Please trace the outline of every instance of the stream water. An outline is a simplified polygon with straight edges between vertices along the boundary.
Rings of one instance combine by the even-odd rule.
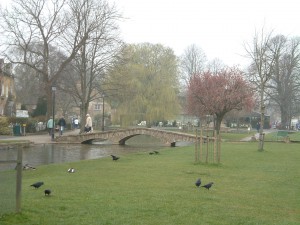
[[[23,165],[28,164],[34,167],[41,165],[56,163],[61,163],[77,161],[89,159],[94,159],[104,157],[110,157],[111,154],[118,155],[122,155],[135,152],[149,152],[155,150],[162,149],[167,147],[157,139],[150,136],[143,135],[139,135],[128,140],[124,146],[120,145],[115,145],[109,144],[105,142],[98,142],[96,141],[91,144],[47,144],[35,145],[28,148],[23,148]],[[17,149],[2,149],[0,152],[0,157],[1,161],[10,160],[15,160],[17,157]],[[4,164],[0,164],[0,170],[6,170],[15,168],[15,163]],[[181,145],[185,145],[188,143],[181,143]]]

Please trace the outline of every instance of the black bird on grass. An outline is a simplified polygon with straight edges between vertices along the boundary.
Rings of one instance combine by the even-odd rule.
[[[111,155],[113,161],[115,161],[119,159],[120,158],[114,155]]]
[[[158,151],[154,151],[155,154],[159,154],[159,152]]]
[[[44,192],[46,197],[47,194],[48,196],[51,194],[51,190],[50,189],[46,189]]]
[[[212,186],[213,184],[213,182],[211,182],[207,184],[202,186],[203,187],[209,190]]]
[[[153,155],[155,153],[153,152],[149,152],[149,155]]]
[[[201,179],[199,178],[195,183],[196,186],[199,187],[200,187],[201,183]]]
[[[40,187],[45,183],[43,182],[37,182],[29,186],[32,186],[36,188],[36,189]]]

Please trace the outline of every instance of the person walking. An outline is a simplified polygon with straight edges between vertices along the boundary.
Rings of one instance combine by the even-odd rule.
[[[63,132],[66,125],[66,122],[63,115],[59,120],[58,123],[60,131],[60,136],[63,135]]]
[[[259,134],[260,130],[261,125],[259,121],[256,126],[257,131]]]
[[[74,129],[78,129],[79,122],[78,118],[75,118],[74,121]]]
[[[86,114],[86,122],[84,131],[87,132],[91,132],[92,130],[92,120],[89,114]]]
[[[53,134],[51,133],[55,131],[53,129],[54,125],[53,127],[54,124],[52,116],[51,116],[47,123],[47,126],[49,134],[49,135]]]

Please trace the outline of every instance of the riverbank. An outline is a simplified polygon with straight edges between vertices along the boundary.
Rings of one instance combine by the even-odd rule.
[[[14,141],[20,142],[21,141],[29,142],[33,144],[46,144],[55,143],[55,141],[52,141],[51,136],[47,133],[43,133],[45,134],[28,134],[25,136],[8,136],[0,135],[0,143],[1,141],[1,140],[7,142],[5,141],[9,141],[10,143]],[[78,129],[74,130],[65,131],[63,135],[73,135],[78,134],[80,130]],[[56,133],[55,136],[57,136],[60,134]]]

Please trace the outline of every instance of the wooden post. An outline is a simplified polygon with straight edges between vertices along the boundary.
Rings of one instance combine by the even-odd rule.
[[[209,147],[209,137],[207,133],[206,140],[206,144],[207,142],[206,147],[206,163],[208,163]]]
[[[203,128],[201,128],[200,133],[200,160],[202,163],[203,155]]]
[[[200,130],[199,146],[199,153],[198,151],[199,156],[198,157],[200,162],[202,162],[202,145],[203,141],[202,136],[202,126]]]
[[[217,137],[217,159],[218,163],[220,163],[220,159],[221,155],[220,156],[221,152],[221,132],[220,132]]]
[[[198,131],[196,128],[196,133],[195,148],[195,162],[198,162]]]
[[[217,160],[217,133],[215,129],[214,132],[214,137],[213,152],[214,155],[213,156],[213,162],[215,163]]]
[[[23,151],[21,147],[18,147],[17,162],[17,167],[16,165],[17,170],[16,183],[16,211],[17,213],[21,212],[21,197],[22,179],[22,151]]]

